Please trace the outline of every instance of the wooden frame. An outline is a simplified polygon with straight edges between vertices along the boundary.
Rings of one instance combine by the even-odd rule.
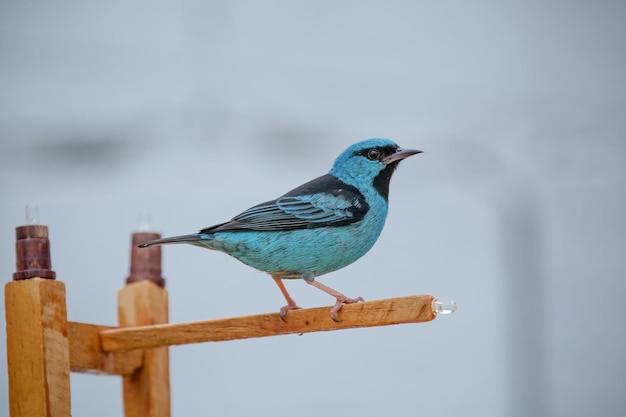
[[[168,324],[168,295],[160,274],[160,247],[149,248],[140,253],[135,251],[135,242],[146,237],[134,233],[131,254],[131,274],[125,286],[118,292],[118,327],[67,321],[65,286],[50,269],[49,250],[46,226],[24,226],[17,229],[17,244],[18,269],[13,280],[5,285],[5,297],[10,417],[58,417],[70,415],[70,372],[85,372],[118,375],[123,378],[124,413],[126,417],[170,417],[169,360],[168,347],[181,344],[224,341],[240,339],[353,328],[427,322],[436,318],[433,295],[417,295],[345,305],[339,312],[339,323],[332,320],[327,307],[288,311],[285,321],[276,313],[174,324]]]

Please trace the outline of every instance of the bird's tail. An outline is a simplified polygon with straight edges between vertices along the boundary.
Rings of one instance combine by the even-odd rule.
[[[189,234],[187,235],[183,235],[170,237],[154,240],[149,241],[139,244],[138,247],[143,248],[155,245],[170,244],[174,244],[185,243],[192,244],[201,240],[200,234]]]

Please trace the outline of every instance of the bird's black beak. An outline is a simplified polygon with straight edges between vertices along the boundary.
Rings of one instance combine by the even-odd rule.
[[[389,164],[393,162],[400,161],[410,156],[424,152],[419,150],[406,149],[402,149],[398,148],[396,152],[386,157],[382,160],[385,164]]]

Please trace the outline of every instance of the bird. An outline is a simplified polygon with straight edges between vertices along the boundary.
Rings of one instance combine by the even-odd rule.
[[[195,233],[152,240],[137,245],[143,248],[155,245],[184,243],[223,252],[254,268],[270,275],[279,288],[287,303],[278,313],[285,322],[288,311],[300,308],[289,294],[283,282],[284,279],[301,279],[335,298],[336,302],[330,311],[331,320],[339,321],[337,314],[343,305],[364,301],[362,297],[351,298],[315,280],[320,276],[348,266],[368,252],[373,246],[381,233],[388,213],[389,186],[392,175],[401,161],[423,151],[401,148],[392,140],[385,138],[371,138],[351,145],[337,157],[328,173],[303,184],[277,198],[251,207],[227,221],[202,229]]]

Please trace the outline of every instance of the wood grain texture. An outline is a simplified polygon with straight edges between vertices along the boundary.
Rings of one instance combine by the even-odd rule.
[[[141,351],[137,350],[125,352],[104,352],[101,347],[100,332],[104,330],[115,328],[110,326],[103,326],[77,322],[68,322],[70,361],[70,368],[72,372],[105,374],[116,375],[130,375],[142,366],[143,360],[143,355]]]
[[[124,410],[126,417],[170,417],[169,355],[168,347],[159,347],[151,349],[142,350],[143,366],[130,375],[123,377],[123,388]],[[118,292],[118,317],[120,327],[157,325],[168,322],[168,294],[165,289],[149,281],[141,281],[128,284]]]
[[[59,281],[49,279],[33,278],[7,283],[5,287],[5,297],[10,413],[11,417],[66,417],[70,415],[70,368],[65,284]]]
[[[330,308],[326,307],[288,311],[285,322],[275,313],[177,324],[167,324],[103,330],[101,336],[103,350],[110,352],[194,343],[263,337],[287,334],[337,330],[353,328],[391,325],[405,323],[419,323],[433,320],[436,316],[432,309],[432,303],[435,298],[431,295],[416,295],[345,305],[339,312],[340,322],[334,322],[330,317]]]

